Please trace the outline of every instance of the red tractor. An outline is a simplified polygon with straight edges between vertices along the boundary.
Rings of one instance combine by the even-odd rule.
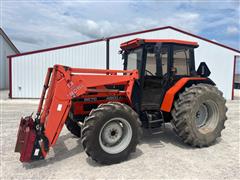
[[[48,69],[37,113],[34,119],[30,116],[21,119],[15,151],[21,153],[20,162],[28,162],[45,158],[49,150],[56,142],[64,124],[71,133],[82,138],[82,144],[88,156],[101,164],[111,164],[120,162],[126,159],[130,153],[134,152],[139,141],[142,129],[145,128],[153,130],[161,127],[166,123],[172,123],[174,129],[178,136],[187,144],[197,147],[209,146],[220,136],[226,119],[226,101],[212,80],[208,78],[210,72],[206,64],[202,62],[196,72],[195,69],[194,50],[199,45],[195,42],[167,39],[135,39],[121,44],[121,52],[124,62],[124,70],[79,69],[58,65]]]

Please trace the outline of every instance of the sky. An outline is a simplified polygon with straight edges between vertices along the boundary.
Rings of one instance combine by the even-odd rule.
[[[185,1],[92,1],[64,1],[60,0],[56,1],[53,0],[23,1],[0,0],[0,4],[1,26],[19,50],[23,52],[73,43],[125,33],[166,26],[171,26],[179,28],[237,49],[240,49],[240,6],[239,1],[208,1],[204,0],[200,1],[195,0]]]

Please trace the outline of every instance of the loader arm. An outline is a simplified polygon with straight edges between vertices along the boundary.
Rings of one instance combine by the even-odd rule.
[[[18,134],[18,138],[15,150],[21,154],[20,160],[23,162],[28,162],[32,160],[43,159],[49,150],[49,148],[55,144],[69,113],[73,99],[92,93],[98,94],[99,93],[107,95],[110,94],[116,96],[126,96],[130,105],[131,103],[131,95],[134,82],[138,77],[138,73],[137,70],[130,71],[116,70],[85,69],[72,68],[60,65],[56,65],[52,68],[49,68],[46,77],[38,109],[35,120],[30,117],[22,118],[21,121]],[[108,89],[104,87],[107,85],[118,85],[123,83],[124,87],[124,90]]]

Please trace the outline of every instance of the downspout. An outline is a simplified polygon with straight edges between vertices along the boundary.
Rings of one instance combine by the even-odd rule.
[[[13,99],[12,98],[12,57],[8,57],[9,59],[8,58],[9,62],[9,98]]]
[[[109,69],[110,64],[109,60],[110,62],[109,57],[109,39],[106,39],[106,69]]]

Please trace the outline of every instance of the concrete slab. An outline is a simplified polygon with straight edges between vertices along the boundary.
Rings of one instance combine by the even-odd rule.
[[[20,117],[36,112],[37,104],[25,103],[10,103],[6,102],[0,103],[1,117],[0,115],[1,129],[1,170],[0,179],[158,179],[162,178],[171,179],[240,179],[240,166],[239,162],[240,158],[239,152],[240,105],[240,101],[229,101],[227,105],[229,109],[227,114],[229,119],[226,122],[226,128],[222,133],[222,137],[218,139],[216,143],[211,147],[199,149],[190,147],[182,143],[178,137],[174,133],[169,125],[164,133],[156,135],[150,135],[145,133],[140,145],[137,148],[136,152],[131,154],[130,159],[119,164],[108,166],[99,165],[87,157],[83,150],[80,140],[74,137],[64,128],[55,146],[51,150],[47,159],[29,164],[23,164],[19,162],[19,154],[13,152],[14,150],[19,122]]]

